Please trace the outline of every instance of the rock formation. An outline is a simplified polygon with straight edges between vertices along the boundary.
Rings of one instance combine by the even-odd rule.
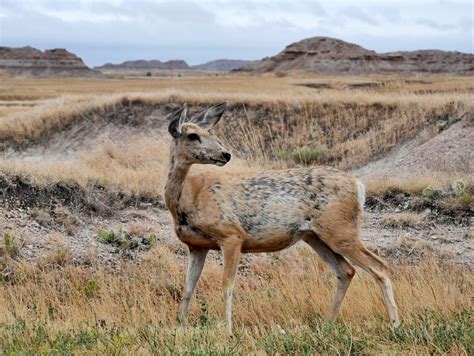
[[[242,71],[259,73],[274,72],[285,72],[297,70],[309,71],[322,74],[335,75],[345,74],[349,75],[370,74],[399,74],[406,75],[429,74],[474,75],[474,55],[466,53],[435,50],[404,51],[387,53],[378,53],[364,48],[360,46],[337,39],[322,37],[313,37],[291,44],[278,54],[272,57],[268,57],[235,71]]]
[[[37,49],[28,46],[23,48],[0,47],[0,72],[4,72],[12,75],[23,76],[48,77],[56,77],[79,76],[83,77],[102,76],[100,72],[92,70],[83,63],[82,59],[64,49],[50,49],[43,52]]]
[[[95,69],[104,70],[152,70],[165,69],[169,70],[182,69],[190,69],[189,65],[183,60],[171,60],[164,62],[157,60],[132,60],[117,64],[107,63],[99,67],[95,67]]]
[[[230,71],[244,67],[255,62],[256,61],[242,60],[223,59],[214,60],[203,64],[192,66],[191,68],[196,70],[213,71]]]

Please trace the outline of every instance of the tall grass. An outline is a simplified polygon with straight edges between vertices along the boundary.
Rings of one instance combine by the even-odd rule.
[[[402,328],[390,330],[379,291],[372,279],[367,274],[359,273],[350,288],[344,303],[340,319],[333,324],[324,321],[335,287],[335,277],[309,249],[293,249],[286,254],[247,262],[245,270],[238,278],[234,311],[237,337],[231,340],[224,337],[225,329],[221,318],[223,307],[221,288],[221,269],[219,261],[212,258],[208,261],[197,291],[197,298],[192,302],[188,326],[179,326],[176,321],[186,264],[165,245],[155,247],[141,265],[125,264],[117,271],[97,270],[71,265],[53,268],[42,268],[32,263],[17,263],[12,274],[4,281],[0,290],[0,351],[11,352],[33,350],[46,352],[57,351],[88,351],[155,352],[262,352],[275,353],[300,352],[347,353],[385,352],[436,353],[441,352],[468,353],[472,351],[471,323],[473,316],[471,297],[474,291],[474,277],[462,267],[452,266],[439,267],[433,258],[425,260],[418,266],[398,265],[393,276],[396,296],[403,322]]]

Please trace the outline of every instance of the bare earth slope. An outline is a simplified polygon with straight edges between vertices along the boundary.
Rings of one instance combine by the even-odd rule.
[[[37,49],[28,46],[20,48],[0,47],[0,70],[9,74],[21,76],[48,77],[66,77],[70,76],[91,77],[99,77],[103,75],[100,72],[92,70],[83,63],[82,59],[64,49],[59,48],[47,50],[43,52]]]
[[[394,149],[385,156],[378,160],[369,163],[365,166],[354,171],[355,174],[361,176],[390,176],[390,178],[408,178],[421,173],[430,174],[441,171],[453,173],[460,170],[468,172],[473,168],[471,166],[474,161],[474,116],[470,115],[465,117],[437,135],[425,142],[425,138],[426,132],[422,133],[416,138]]]
[[[454,75],[474,75],[474,55],[469,53],[451,52],[436,50],[424,50],[409,52],[378,53],[364,48],[360,46],[337,39],[325,37],[313,37],[289,45],[280,53],[272,57],[268,57],[237,70],[256,73],[277,72],[284,72],[296,70],[310,71],[328,75],[337,74],[357,75],[364,74],[388,74],[392,73],[408,75],[421,74],[437,74],[444,73]]]

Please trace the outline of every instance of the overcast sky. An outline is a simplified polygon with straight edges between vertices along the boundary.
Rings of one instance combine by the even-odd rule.
[[[61,47],[76,53],[90,66],[100,65],[106,62],[116,63],[132,59],[184,59],[190,64],[196,64],[219,58],[244,59],[258,59],[278,53],[287,45],[307,37],[320,36],[336,37],[381,52],[400,50],[429,49],[454,50],[473,53],[473,22],[474,12],[472,0],[411,0],[348,1],[336,0],[302,1],[226,0],[216,1],[196,0],[192,1],[152,0],[147,1],[117,0],[72,0],[68,1],[42,0],[0,0],[0,45],[18,47],[28,45],[41,49]]]

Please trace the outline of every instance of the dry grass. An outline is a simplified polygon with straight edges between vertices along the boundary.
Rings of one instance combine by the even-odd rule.
[[[413,195],[421,195],[425,194],[430,197],[428,192],[424,190],[428,188],[435,193],[433,194],[451,191],[455,194],[458,195],[466,190],[471,190],[474,185],[474,177],[468,172],[421,172],[408,178],[408,179],[375,176],[369,177],[366,181],[368,195],[374,196],[381,195],[386,192],[404,192]],[[459,183],[464,187],[462,192],[455,189]]]
[[[421,214],[412,212],[402,212],[398,213],[387,213],[382,216],[382,224],[386,226],[395,228],[414,227],[421,227],[425,223],[424,218]]]
[[[167,173],[169,156],[169,142],[166,138],[162,140],[147,138],[142,138],[141,140],[121,143],[108,142],[89,154],[84,154],[75,161],[70,162],[58,161],[44,161],[0,160],[0,169],[4,172],[28,176],[34,185],[43,186],[57,182],[76,183],[85,188],[98,185],[106,188],[112,192],[120,192],[131,196],[148,197],[161,197]],[[256,170],[240,159],[233,159],[229,164],[222,168],[211,166],[198,166],[192,167],[191,173],[203,170],[219,170],[229,172],[247,170]]]
[[[470,77],[431,76],[421,80],[417,78],[399,78],[391,76],[352,77],[330,76],[308,76],[308,73],[302,73],[301,76],[293,75],[282,78],[278,78],[274,76],[222,75],[218,77],[211,75],[203,75],[188,77],[160,78],[139,78],[135,77],[107,79],[95,78],[35,78],[1,77],[0,88],[0,100],[12,101],[17,100],[21,101],[52,98],[68,94],[93,94],[98,95],[125,92],[160,92],[172,88],[179,91],[186,91],[189,95],[203,94],[230,93],[277,96],[313,96],[329,91],[337,92],[347,91],[349,95],[359,92],[371,91],[397,93],[472,92],[474,86]],[[370,83],[383,84],[371,89],[348,90],[350,84]],[[327,90],[317,90],[302,86],[309,83],[325,84],[331,88]]]
[[[394,286],[404,325],[394,333],[389,330],[380,294],[373,280],[364,274],[359,274],[352,284],[344,304],[340,321],[335,324],[324,323],[320,317],[326,313],[334,291],[334,276],[310,251],[294,249],[283,257],[257,260],[250,265],[249,272],[239,277],[236,288],[235,317],[237,338],[231,341],[223,337],[225,330],[220,320],[223,303],[220,284],[221,268],[216,260],[209,261],[197,291],[197,300],[193,300],[189,327],[178,326],[176,319],[186,265],[164,246],[157,246],[140,265],[124,264],[119,272],[101,270],[97,271],[68,264],[66,258],[52,256],[46,264],[18,263],[0,290],[0,343],[6,352],[40,350],[44,352],[61,351],[65,343],[70,351],[106,351],[110,347],[122,352],[183,351],[223,352],[232,348],[233,353],[250,352],[298,352],[309,351],[330,352],[331,347],[347,353],[354,346],[359,353],[396,351],[424,353],[445,351],[468,353],[473,348],[467,339],[467,325],[457,325],[467,322],[472,315],[470,296],[474,293],[473,276],[461,267],[438,267],[433,260],[426,260],[418,266],[399,265],[394,274]],[[42,329],[43,338],[37,336],[37,327]],[[450,323],[461,330],[453,330],[445,324]],[[81,332],[86,340],[76,340]],[[424,332],[418,336],[418,328],[425,328]]]

